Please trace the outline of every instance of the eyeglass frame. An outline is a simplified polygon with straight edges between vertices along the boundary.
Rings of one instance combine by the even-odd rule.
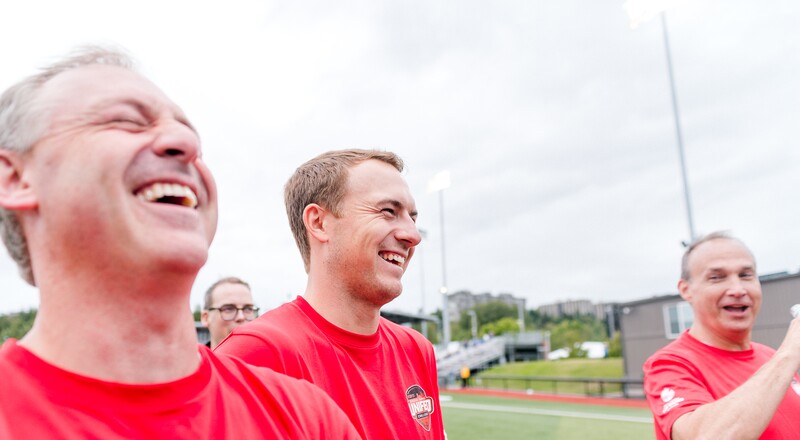
[[[236,318],[239,312],[241,312],[246,321],[251,321],[258,317],[259,308],[252,305],[246,305],[242,307],[237,307],[232,304],[224,304],[219,307],[212,307],[205,310],[211,311],[215,310],[219,311],[220,317],[223,321],[234,321]],[[236,310],[230,318],[226,318],[223,308],[231,308]],[[248,316],[248,312],[247,314],[244,309],[248,309],[252,310],[251,316]]]

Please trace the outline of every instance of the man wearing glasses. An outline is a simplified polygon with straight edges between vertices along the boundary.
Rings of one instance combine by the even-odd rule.
[[[249,284],[236,277],[228,277],[216,281],[206,292],[204,298],[204,306],[201,315],[201,321],[209,330],[210,336],[209,347],[213,349],[237,327],[256,318],[259,309],[253,305],[253,300]]]

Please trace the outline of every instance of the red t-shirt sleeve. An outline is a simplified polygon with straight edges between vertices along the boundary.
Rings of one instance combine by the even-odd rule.
[[[691,364],[677,357],[666,355],[661,355],[648,360],[644,366],[644,386],[647,399],[654,418],[656,429],[659,439],[670,439],[672,427],[675,421],[682,416],[695,410],[700,406],[715,401],[706,386],[700,378],[702,377]]]

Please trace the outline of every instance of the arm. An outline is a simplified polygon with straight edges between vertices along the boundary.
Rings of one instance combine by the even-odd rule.
[[[695,439],[757,439],[767,427],[784,397],[793,377],[800,366],[800,317],[792,321],[783,343],[771,359],[766,363],[749,379],[728,395],[716,401],[700,406],[696,409],[679,417],[672,426],[672,440]]]

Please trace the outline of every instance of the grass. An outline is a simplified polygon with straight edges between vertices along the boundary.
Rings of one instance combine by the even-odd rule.
[[[443,393],[442,392],[442,412],[448,438],[459,440],[483,440],[488,439],[507,440],[522,439],[555,440],[587,439],[598,440],[641,440],[654,439],[654,431],[649,410],[642,408],[625,408],[539,401],[508,398]]]
[[[566,359],[555,361],[536,361],[511,363],[495,367],[484,371],[487,374],[533,376],[551,376],[600,377],[624,377],[622,358],[606,358],[604,359]]]
[[[570,383],[547,381],[528,381],[523,378],[528,376],[620,378],[624,376],[622,358],[608,358],[606,359],[566,359],[555,361],[543,361],[521,362],[503,365],[489,369],[475,376],[474,381],[475,386],[483,388],[496,388],[514,390],[532,390],[536,392],[574,394],[599,394],[599,388],[597,384]],[[486,379],[483,375],[499,375],[520,376],[520,379],[508,380]],[[603,392],[610,393],[621,391],[621,386],[614,384],[605,384]]]

